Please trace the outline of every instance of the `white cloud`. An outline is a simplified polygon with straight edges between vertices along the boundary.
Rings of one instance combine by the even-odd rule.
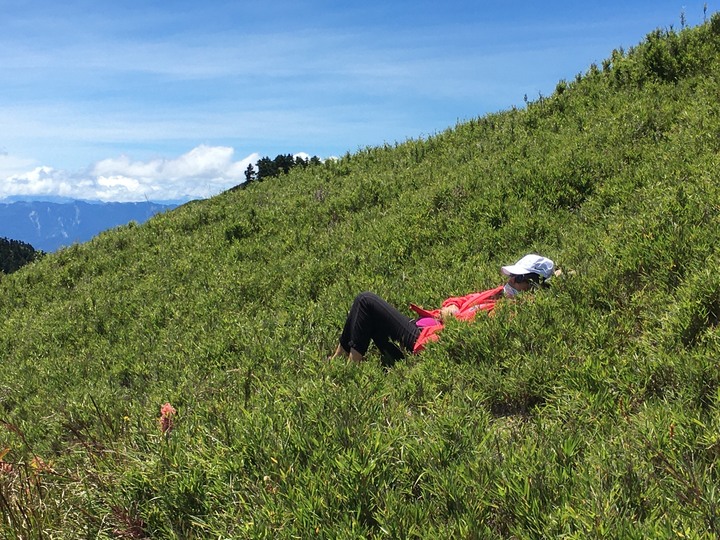
[[[147,161],[133,161],[126,156],[101,160],[84,171],[73,173],[44,166],[4,176],[4,180],[0,179],[0,199],[12,196],[58,196],[78,199],[112,201],[139,201],[146,200],[159,201],[207,198],[245,181],[244,173],[249,164],[255,164],[260,156],[256,152],[235,162],[233,148],[201,145],[176,158],[170,159],[159,158]],[[0,156],[0,168],[3,164],[3,159],[10,160],[8,156]],[[21,159],[15,165],[24,163]]]

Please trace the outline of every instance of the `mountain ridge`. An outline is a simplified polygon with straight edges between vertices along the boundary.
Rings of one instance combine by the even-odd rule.
[[[142,223],[157,213],[171,210],[178,205],[147,202],[97,202],[74,200],[58,202],[42,200],[24,201],[0,202],[0,236],[28,243],[38,250],[48,253],[73,244],[85,242],[101,232],[111,228],[127,224],[131,221]]]

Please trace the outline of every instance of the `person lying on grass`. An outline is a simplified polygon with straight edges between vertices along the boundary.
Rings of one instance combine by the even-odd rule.
[[[445,321],[450,317],[465,321],[472,320],[479,311],[490,312],[500,298],[513,298],[518,294],[539,287],[553,276],[554,261],[539,255],[528,254],[512,265],[502,266],[501,271],[507,278],[506,283],[495,288],[458,297],[452,297],[445,300],[440,309],[426,310],[413,304],[409,306],[419,317],[409,318],[377,295],[371,292],[364,292],[356,296],[347,316],[337,349],[330,359],[349,356],[354,361],[362,362],[372,340],[382,354],[394,361],[403,357],[402,351],[393,342],[398,343],[403,349],[417,353],[423,350],[427,343],[438,340]]]

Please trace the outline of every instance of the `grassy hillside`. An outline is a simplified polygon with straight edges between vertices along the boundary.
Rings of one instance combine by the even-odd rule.
[[[699,27],[651,34],[630,52],[615,51],[606,61],[524,108],[485,116],[428,138],[374,148],[178,208],[140,226],[128,225],[47,257],[0,279],[0,528],[6,536],[28,538],[373,538],[460,538],[713,537],[720,534],[720,367],[720,254],[716,243],[720,229],[720,16]],[[326,361],[353,296],[371,289],[401,307],[412,301],[431,307],[447,296],[500,284],[499,267],[530,251],[554,258],[564,273],[549,290],[500,308],[472,324],[451,323],[438,343],[386,371],[374,352],[363,365]],[[161,427],[160,410],[166,402],[177,411]]]

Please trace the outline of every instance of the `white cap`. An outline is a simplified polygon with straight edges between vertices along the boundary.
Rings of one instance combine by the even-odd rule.
[[[512,265],[501,267],[502,273],[506,275],[522,275],[532,273],[538,274],[545,279],[549,279],[553,274],[554,264],[552,260],[535,254],[528,254]]]

